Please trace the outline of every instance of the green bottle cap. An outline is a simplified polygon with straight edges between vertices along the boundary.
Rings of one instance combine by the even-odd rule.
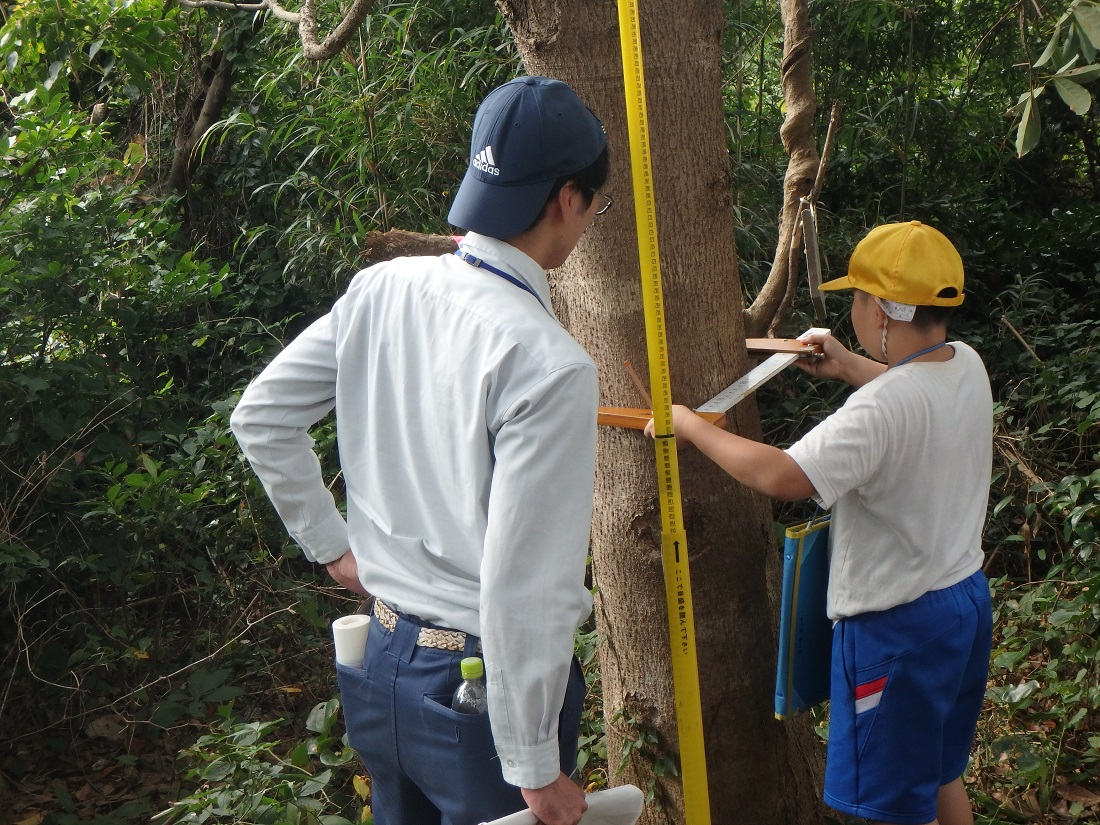
[[[461,660],[460,667],[461,674],[464,679],[478,679],[483,677],[484,673],[484,667],[482,659],[478,657],[469,657]]]

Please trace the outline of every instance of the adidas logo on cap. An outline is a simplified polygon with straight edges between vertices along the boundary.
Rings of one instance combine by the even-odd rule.
[[[473,159],[473,166],[483,173],[499,176],[500,170],[496,165],[491,144],[479,152]]]

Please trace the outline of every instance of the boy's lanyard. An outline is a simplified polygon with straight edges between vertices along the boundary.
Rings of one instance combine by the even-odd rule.
[[[892,368],[896,368],[916,358],[939,349],[947,345],[947,342],[945,341],[914,353],[894,364]]]
[[[485,262],[481,259],[471,254],[460,249],[456,249],[454,254],[468,264],[476,268],[483,269],[502,278],[515,286],[520,288],[534,296],[545,310],[549,312],[542,300],[533,289],[514,276]]]

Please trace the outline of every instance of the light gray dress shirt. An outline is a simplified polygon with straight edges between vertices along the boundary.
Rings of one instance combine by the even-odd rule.
[[[470,233],[460,248],[524,282],[534,294],[454,255],[397,259],[360,272],[332,310],[288,345],[247,389],[232,416],[232,429],[292,537],[314,562],[330,562],[351,548],[365,588],[397,610],[482,637],[493,732],[505,779],[519,787],[540,788],[558,777],[557,721],[567,682],[575,630],[591,611],[591,596],[583,584],[592,507],[598,389],[594,363],[553,316],[545,272],[533,259],[501,241]],[[324,482],[308,430],[335,407],[341,468],[347,492],[346,523]]]

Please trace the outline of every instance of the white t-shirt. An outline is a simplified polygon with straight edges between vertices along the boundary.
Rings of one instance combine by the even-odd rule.
[[[787,450],[807,475],[823,508],[834,508],[831,530],[828,612],[833,619],[886,609],[913,601],[925,593],[954,585],[982,568],[981,535],[986,516],[992,464],[992,396],[986,371],[978,354],[966,344],[952,342],[955,356],[947,362],[914,362],[891,369],[854,392],[840,408]]]

